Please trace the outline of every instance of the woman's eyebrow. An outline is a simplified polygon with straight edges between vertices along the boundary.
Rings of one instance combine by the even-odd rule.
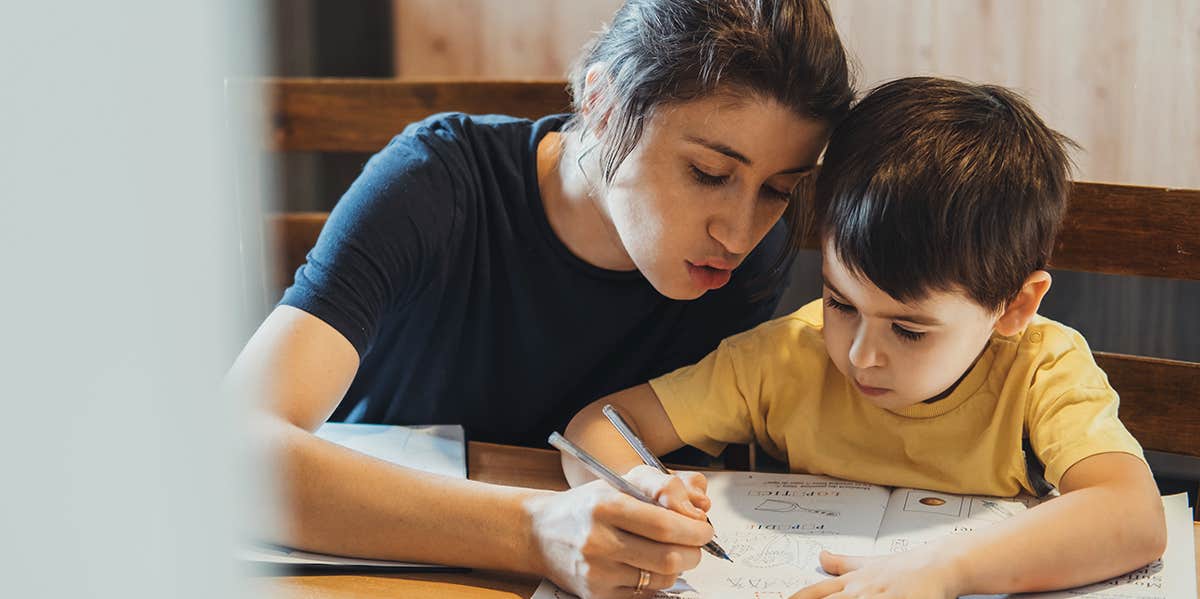
[[[701,145],[730,157],[748,166],[753,164],[751,160],[743,154],[724,143],[709,140],[696,136],[690,135],[686,135],[684,139],[689,142]]]

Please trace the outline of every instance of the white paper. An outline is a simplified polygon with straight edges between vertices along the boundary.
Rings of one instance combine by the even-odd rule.
[[[456,425],[399,426],[367,424],[326,423],[315,432],[316,436],[376,458],[402,466],[458,478],[467,478],[467,467],[463,427]]]
[[[315,432],[316,436],[379,459],[410,468],[457,478],[467,478],[466,450],[464,429],[459,425],[401,426],[366,424],[326,423]],[[277,566],[319,565],[357,567],[409,567],[431,569],[440,567],[413,563],[365,559],[306,552],[285,547],[263,545],[241,548],[238,557],[249,562]]]
[[[889,495],[889,489],[879,486],[808,475],[721,472],[708,474],[708,493],[714,504],[708,515],[716,530],[716,539],[733,559],[731,563],[704,553],[700,565],[684,575],[674,589],[654,594],[655,598],[690,599],[702,597],[729,599],[766,599],[785,598],[805,586],[830,578],[819,567],[818,556],[822,548],[843,554],[871,554]],[[534,599],[567,598],[574,597],[545,582],[534,595]]]
[[[873,553],[884,554],[904,551],[946,536],[968,534],[1016,515],[1038,504],[1038,500],[1028,496],[1006,499],[987,497],[958,495],[904,488],[899,488],[893,491],[884,516]]]
[[[851,555],[885,554],[910,548],[947,535],[968,534],[1031,508],[1040,502],[1028,496],[1009,499],[956,495],[908,489],[894,489],[809,475],[749,473],[707,473],[713,506],[709,513],[720,543],[733,558],[733,564],[704,553],[697,569],[685,573],[675,588],[653,594],[656,599],[783,599],[807,585],[829,578],[818,566],[820,549]],[[1078,589],[1024,596],[1051,599],[1102,597],[1106,599],[1195,599],[1196,574],[1192,522],[1185,494],[1163,497],[1168,527],[1168,547],[1161,561],[1126,575]],[[532,599],[576,599],[548,581],[542,582]]]

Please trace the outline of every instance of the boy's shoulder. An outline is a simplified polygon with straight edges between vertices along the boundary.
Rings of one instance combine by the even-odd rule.
[[[1070,387],[1110,389],[1106,376],[1096,363],[1088,343],[1080,332],[1060,322],[1037,315],[1022,333],[1009,337],[995,337],[999,344],[1006,347],[1002,351],[1008,359],[1008,369],[1018,376],[1028,377],[1030,386],[1045,393],[1058,393]]]

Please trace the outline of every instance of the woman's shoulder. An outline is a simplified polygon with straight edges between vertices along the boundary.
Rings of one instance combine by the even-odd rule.
[[[441,147],[464,147],[475,146],[482,149],[503,149],[507,151],[526,151],[530,135],[539,130],[545,131],[561,129],[570,115],[551,115],[535,120],[499,114],[471,114],[460,112],[444,112],[431,115],[419,121],[413,122],[391,140],[388,147],[397,146],[422,145]]]

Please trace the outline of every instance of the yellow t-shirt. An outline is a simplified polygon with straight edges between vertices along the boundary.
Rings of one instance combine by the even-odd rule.
[[[1067,468],[1087,457],[1106,452],[1126,452],[1144,460],[1140,446],[1117,418],[1118,398],[1079,332],[1039,316],[1019,336],[994,336],[976,363],[949,396],[932,403],[920,403],[892,413],[864,399],[828,358],[822,334],[822,306],[819,299],[793,313],[727,339],[702,361],[650,381],[681,440],[715,456],[727,444],[756,442],[769,454],[788,463],[791,470],[893,486],[921,488],[955,493],[1006,496],[1035,492],[1028,479],[1022,441],[1026,436],[1045,470],[1045,479],[1056,488]]]

